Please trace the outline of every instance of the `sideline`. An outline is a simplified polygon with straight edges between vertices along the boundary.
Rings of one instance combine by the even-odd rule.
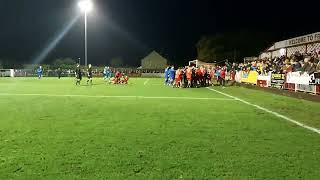
[[[213,89],[207,87],[207,89],[217,93],[221,94],[225,96],[241,102],[250,106],[252,106],[258,109],[266,112],[290,122],[301,127],[309,130],[314,132],[318,134],[320,134],[320,129],[315,128],[304,124],[290,118],[273,111],[270,110],[257,105],[253,104],[249,102],[236,97],[222,92],[217,90]]]

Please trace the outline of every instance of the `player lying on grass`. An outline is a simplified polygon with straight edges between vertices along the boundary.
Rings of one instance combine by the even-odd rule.
[[[112,83],[115,84],[128,84],[129,78],[128,76],[124,74],[119,72],[118,70],[115,74],[115,76],[112,80]]]

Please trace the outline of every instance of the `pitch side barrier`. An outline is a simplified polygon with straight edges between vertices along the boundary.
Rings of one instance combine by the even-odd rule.
[[[14,77],[15,73],[14,75],[14,69],[0,69],[0,77]]]
[[[239,83],[243,83],[255,85],[262,87],[271,88],[269,87],[283,89],[293,91],[297,91],[310,93],[320,95],[320,73],[315,73],[310,75],[304,72],[291,72],[284,74],[274,73],[270,72],[261,74],[259,74],[255,71],[237,71],[235,80]]]

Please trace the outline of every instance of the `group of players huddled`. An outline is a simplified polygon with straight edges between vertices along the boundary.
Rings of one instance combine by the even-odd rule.
[[[176,71],[173,66],[171,67],[167,67],[165,71],[165,85],[171,86],[175,88],[190,88],[207,87],[213,85],[215,81],[222,86],[225,86],[227,69],[225,66],[221,67],[222,66],[208,67],[191,67],[178,68]]]
[[[128,84],[129,78],[128,76],[121,72],[117,71],[113,73],[110,68],[106,66],[104,69],[103,74],[103,79],[109,83],[110,84]],[[75,72],[76,81],[76,85],[80,85],[82,78],[82,71],[79,64],[78,63]],[[87,85],[92,85],[93,72],[91,64],[88,65],[87,73],[87,77],[88,77],[87,81]]]

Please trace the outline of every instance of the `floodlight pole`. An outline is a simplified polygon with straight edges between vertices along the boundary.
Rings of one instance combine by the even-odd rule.
[[[88,61],[87,57],[88,59],[87,48],[87,11],[85,11],[85,66],[87,66]]]

